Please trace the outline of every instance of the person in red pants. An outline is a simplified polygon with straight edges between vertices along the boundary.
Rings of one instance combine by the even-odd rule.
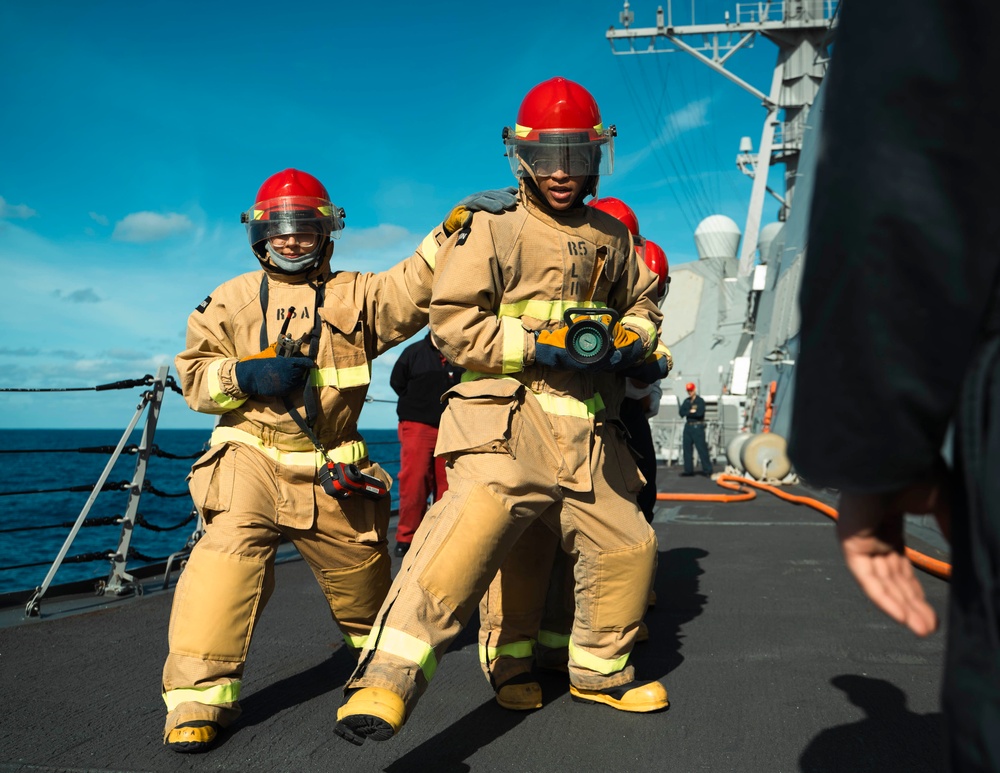
[[[401,463],[398,479],[400,498],[394,555],[398,557],[405,555],[428,507],[428,500],[438,501],[447,489],[445,458],[434,456],[440,419],[443,409],[441,398],[445,391],[459,382],[464,369],[452,365],[434,346],[429,335],[405,348],[391,371],[390,384],[398,396],[397,408]]]

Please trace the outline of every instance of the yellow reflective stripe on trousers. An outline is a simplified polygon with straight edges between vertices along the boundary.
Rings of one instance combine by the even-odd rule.
[[[210,363],[207,372],[207,386],[210,398],[218,405],[225,410],[230,410],[240,406],[249,398],[246,397],[239,399],[233,398],[227,395],[223,390],[219,373],[222,366],[226,361],[225,359],[219,359]]]
[[[425,236],[418,250],[418,252],[433,272],[435,267],[436,257],[438,246],[433,230]]]
[[[487,647],[481,644],[479,646],[480,663],[486,664],[502,656],[524,659],[533,657],[534,643],[531,639],[513,642],[497,647]]]
[[[348,368],[328,368],[314,369],[310,371],[310,385],[316,387],[334,387],[342,389],[370,384],[370,364],[365,364]]]
[[[375,650],[388,653],[417,664],[424,674],[425,678],[428,682],[432,679],[437,667],[436,655],[431,647],[426,643],[411,635],[396,629],[387,628],[383,629],[373,628],[369,636],[370,641],[376,641]]]
[[[539,630],[538,635],[538,643],[550,649],[555,649],[568,647],[570,640],[570,635],[543,630]]]
[[[364,648],[369,638],[369,634],[361,635],[357,635],[357,636],[344,633],[342,635],[345,642],[348,646],[356,650],[360,650]]]
[[[536,300],[525,300],[513,303],[501,304],[498,311],[498,317],[513,317],[518,318],[526,316],[541,320],[547,320],[564,321],[565,311],[572,308],[592,308],[596,309],[607,308],[606,303],[597,301],[559,300],[550,301]]]
[[[503,337],[503,357],[502,372],[506,374],[523,371],[524,365],[524,350],[525,332],[519,317],[501,317],[500,321]]]
[[[608,675],[619,672],[625,668],[629,655],[627,654],[612,660],[600,658],[578,647],[570,640],[568,647],[571,660],[582,667],[600,674]]]
[[[172,711],[183,702],[195,702],[210,705],[218,705],[236,702],[240,695],[241,682],[238,680],[230,683],[202,688],[181,688],[168,691],[162,694],[168,711]]]
[[[254,447],[276,462],[286,466],[309,466],[317,469],[326,463],[320,451],[284,451],[265,445],[261,439],[246,431],[231,427],[217,427],[213,432],[210,439],[210,446],[228,442],[235,442]],[[366,444],[362,441],[356,441],[327,451],[328,456],[336,463],[354,464],[368,456]]]

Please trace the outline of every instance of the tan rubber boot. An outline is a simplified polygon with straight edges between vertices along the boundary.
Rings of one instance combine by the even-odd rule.
[[[174,752],[183,753],[200,753],[210,750],[217,740],[220,727],[217,723],[207,720],[193,720],[179,724],[168,732],[164,744]]]
[[[338,722],[334,730],[337,735],[356,745],[361,745],[367,737],[377,742],[389,739],[400,730],[405,721],[406,709],[402,698],[389,690],[380,688],[362,688],[351,692],[346,702],[338,709],[337,716]]]
[[[586,690],[570,684],[570,694],[574,701],[584,703],[601,703],[622,711],[643,713],[661,710],[669,706],[667,689],[657,681],[639,682],[634,681],[623,685],[602,690]]]
[[[529,672],[514,677],[502,685],[496,692],[496,699],[499,705],[506,709],[518,711],[525,711],[537,709],[542,707],[542,690],[540,685],[533,675]]]

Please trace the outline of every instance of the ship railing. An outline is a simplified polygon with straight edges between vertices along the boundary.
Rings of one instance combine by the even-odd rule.
[[[149,386],[143,393],[132,417],[71,528],[43,581],[34,591],[25,608],[26,617],[39,616],[42,599],[50,588],[59,569],[65,562],[104,558],[110,560],[111,568],[107,579],[98,582],[95,589],[97,595],[141,595],[143,587],[127,569],[128,558],[135,556],[149,561],[160,560],[137,555],[130,545],[136,525],[141,522],[139,507],[142,492],[149,491],[164,496],[190,496],[187,491],[180,494],[169,494],[157,491],[146,478],[150,456],[160,453],[153,441],[165,391],[169,387],[180,394],[180,389],[168,374],[169,366],[160,366],[155,376],[147,375],[142,379],[117,382],[90,388],[98,391]],[[105,553],[67,558],[70,549],[101,491],[128,489],[129,495],[124,515],[120,516],[121,529],[117,546],[110,554]],[[131,481],[108,483],[108,477],[125,450],[136,453],[136,462]],[[168,557],[168,570],[178,558],[188,553],[203,532],[203,524],[194,507],[183,523],[169,528],[181,528],[194,519],[196,525],[184,548]],[[136,446],[126,446],[144,413],[146,417],[140,443]],[[3,492],[7,495],[25,493],[48,493],[54,490],[48,489],[43,491]],[[6,389],[2,391],[68,391],[58,389],[46,390]],[[78,486],[68,490],[81,490]]]
[[[135,558],[147,564],[164,564],[163,589],[168,587],[173,569],[183,563],[204,532],[204,520],[193,505],[183,522],[167,527],[158,527],[145,522],[139,511],[140,498],[144,492],[166,497],[190,496],[188,490],[175,494],[159,491],[146,479],[150,456],[157,455],[178,459],[199,457],[203,451],[182,458],[161,452],[153,442],[166,388],[181,393],[167,366],[160,366],[156,375],[91,387],[39,389],[0,388],[0,392],[50,392],[123,389],[145,386],[151,387],[142,393],[135,411],[97,481],[92,487],[73,486],[66,488],[23,491],[0,492],[0,496],[89,490],[89,495],[40,585],[36,587],[25,608],[26,617],[40,617],[42,599],[50,589],[62,564],[101,560],[110,560],[111,568],[106,579],[97,581],[94,586],[96,595],[141,595],[144,587],[128,569],[128,559]],[[193,521],[195,525],[182,548],[165,557],[148,557],[136,551],[131,544],[136,525],[156,531],[166,531],[182,528]],[[69,550],[84,526],[104,526],[120,523],[122,527],[115,550],[71,556]],[[124,515],[111,518],[87,518],[99,494],[111,490],[128,490],[129,496]],[[107,482],[115,465],[124,453],[136,453],[135,470],[130,481]],[[145,417],[140,444],[127,444],[145,412]],[[45,566],[47,562],[1,567],[0,570]],[[378,460],[383,467],[398,466],[400,459]],[[75,450],[82,452],[108,452],[110,446]],[[368,447],[395,445],[392,441],[369,441]],[[366,397],[365,402],[395,403],[397,401]],[[3,530],[9,532],[40,528],[23,527]],[[9,452],[26,453],[23,448]],[[29,449],[41,451],[57,449]]]

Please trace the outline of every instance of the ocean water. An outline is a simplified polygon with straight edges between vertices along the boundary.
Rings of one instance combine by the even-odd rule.
[[[123,430],[0,430],[0,593],[33,589],[42,583],[121,438]],[[157,562],[184,548],[196,525],[185,478],[195,458],[204,451],[210,433],[200,430],[165,430],[157,430],[153,442],[163,455],[150,457],[146,472],[147,489],[142,495],[137,512],[146,525],[136,525],[130,546],[136,555],[127,562],[126,568]],[[52,583],[56,584],[108,577],[112,566],[105,556],[116,551],[123,530],[112,520],[125,514],[128,501],[128,490],[106,490],[98,494]],[[399,467],[399,447],[395,429],[362,430],[373,458],[396,479]],[[130,483],[135,471],[136,455],[123,452],[106,478],[108,483]],[[127,443],[138,445],[142,436],[138,428]],[[392,509],[397,507],[398,491],[392,488]]]

